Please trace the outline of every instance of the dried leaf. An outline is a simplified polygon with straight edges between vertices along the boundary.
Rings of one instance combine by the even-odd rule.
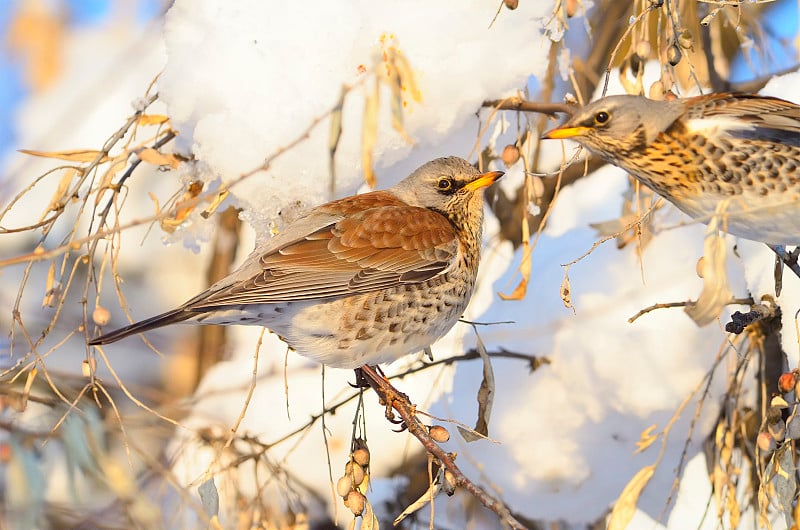
[[[221,205],[229,195],[230,192],[226,189],[221,189],[214,197],[210,202],[209,207],[203,210],[200,215],[205,219],[211,216]]]
[[[704,326],[714,321],[718,316],[722,308],[726,306],[733,295],[729,287],[725,265],[727,248],[724,239],[719,232],[721,226],[720,221],[725,207],[724,202],[710,221],[705,235],[703,260],[701,266],[701,273],[704,284],[702,292],[695,303],[686,305],[684,310],[695,322],[699,326]]]
[[[609,517],[607,530],[626,530],[635,512],[639,496],[653,475],[655,470],[655,465],[649,465],[639,470],[625,487],[616,502]]]
[[[151,164],[161,166],[169,166],[176,170],[180,162],[174,155],[161,153],[155,149],[147,147],[137,151],[136,153],[139,158],[144,161]]]
[[[739,528],[739,525],[741,514],[735,488],[729,486],[728,491],[726,506],[725,505],[729,520],[730,528]]]
[[[571,289],[570,282],[568,274],[568,267],[565,267],[564,273],[564,277],[561,284],[560,289],[560,294],[562,302],[567,309],[571,309],[573,311],[573,315],[577,313],[571,300]]]
[[[27,374],[26,381],[24,386],[22,395],[21,406],[22,410],[17,411],[22,413],[26,408],[28,399],[30,395],[30,391],[38,373],[38,369],[34,367]]]
[[[390,45],[387,50],[390,57],[391,63],[401,81],[401,91],[409,95],[412,100],[418,103],[422,101],[422,94],[418,87],[413,70],[406,56],[394,45]]]
[[[158,125],[169,121],[169,117],[165,115],[147,114],[142,114],[138,119],[138,124],[143,126],[152,125]]]
[[[362,515],[362,520],[360,530],[379,530],[379,522],[375,514],[371,505],[367,499],[364,512]]]
[[[41,151],[24,149],[20,149],[18,152],[32,156],[57,159],[75,162],[94,162],[102,153],[101,151],[93,150],[77,150],[55,151]],[[99,163],[103,163],[107,161],[108,157],[104,155],[99,161]]]
[[[210,477],[199,486],[198,489],[202,505],[206,514],[211,517],[219,514],[219,495],[213,477]]]
[[[403,138],[409,144],[414,142],[404,129],[404,110],[406,103],[403,96],[403,81],[402,76],[395,63],[395,61],[398,52],[388,54],[386,65],[386,82],[390,89],[392,95],[390,105],[391,103],[392,123],[393,127]]]
[[[370,187],[374,187],[376,182],[373,165],[373,150],[377,139],[378,121],[379,95],[379,89],[377,79],[372,94],[366,95],[362,131],[362,140],[361,144],[362,160],[362,165],[365,181]]]
[[[775,454],[775,473],[774,480],[776,500],[784,515],[788,529],[792,527],[792,517],[794,496],[797,489],[796,474],[796,470],[792,455],[791,444],[784,444]]]
[[[499,297],[504,300],[523,300],[527,292],[527,288],[530,278],[532,266],[531,258],[530,237],[530,233],[528,217],[523,215],[521,227],[522,229],[522,261],[519,268],[522,278],[520,282],[510,295],[498,293]]]
[[[636,449],[634,452],[634,454],[640,453],[649,447],[660,437],[660,433],[653,434],[653,431],[657,428],[657,424],[653,424],[648,427],[640,434],[640,438],[636,445]]]
[[[453,491],[449,489],[445,476],[445,468],[441,467],[427,490],[415,501],[405,508],[401,514],[392,522],[395,527],[407,517],[426,506],[444,489],[451,496]]]
[[[77,168],[66,168],[52,197],[48,206],[46,213],[59,210],[65,206],[70,198],[66,196],[70,184],[77,173]]]
[[[481,358],[483,365],[483,378],[477,396],[477,400],[479,405],[478,414],[478,418],[474,430],[479,433],[484,437],[488,437],[488,426],[491,416],[496,385],[491,361],[485,346],[476,330],[477,350]],[[465,441],[471,442],[483,438],[468,430],[458,426],[458,430]]]

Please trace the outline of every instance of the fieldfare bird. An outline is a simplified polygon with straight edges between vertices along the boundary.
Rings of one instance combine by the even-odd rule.
[[[604,160],[625,170],[693,218],[707,222],[715,215],[720,215],[721,224],[729,234],[766,243],[774,248],[786,245],[800,245],[800,106],[780,99],[749,94],[721,93],[669,101],[656,101],[629,95],[605,97],[580,109],[563,125],[546,133],[544,139],[573,139]]]
[[[425,348],[448,332],[466,309],[475,283],[480,253],[483,218],[483,190],[504,174],[497,171],[482,174],[462,158],[450,157],[429,161],[392,188],[344,198],[316,207],[286,226],[282,232],[260,244],[238,269],[176,309],[89,340],[90,345],[106,344],[151,329],[175,323],[263,325],[275,332],[299,353],[331,367],[352,368],[388,362]]]

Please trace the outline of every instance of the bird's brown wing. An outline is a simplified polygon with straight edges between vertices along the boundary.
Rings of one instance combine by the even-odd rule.
[[[687,99],[688,118],[730,118],[745,126],[741,128],[732,128],[731,134],[746,138],[770,140],[796,144],[800,143],[800,106],[782,99],[751,94],[721,93]]]
[[[250,273],[238,278],[234,272],[233,279],[217,289],[212,288],[186,304],[185,308],[191,311],[202,311],[217,307],[329,298],[395,286],[404,283],[424,281],[442,272],[450,266],[458,251],[458,242],[454,228],[443,215],[425,208],[393,204],[352,213],[258,257],[258,269],[245,268]]]

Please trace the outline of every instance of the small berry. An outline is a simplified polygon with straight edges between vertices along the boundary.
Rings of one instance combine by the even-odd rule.
[[[447,442],[450,438],[450,434],[448,430],[441,426],[436,425],[430,427],[429,430],[430,437],[435,441],[441,443]]]

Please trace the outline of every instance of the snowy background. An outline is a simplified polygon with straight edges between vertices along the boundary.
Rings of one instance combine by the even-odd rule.
[[[59,72],[44,86],[26,90],[19,64],[9,63],[1,108],[14,109],[4,120],[0,201],[4,202],[53,163],[22,156],[11,149],[58,150],[99,147],[129,114],[156,75],[159,100],[152,112],[167,114],[179,135],[175,148],[198,161],[166,174],[143,166],[132,181],[126,210],[131,216],[152,214],[150,193],[167,198],[188,174],[215,183],[233,181],[294,140],[338,103],[344,85],[351,86],[343,105],[343,134],[336,156],[336,196],[364,190],[361,151],[364,102],[382,68],[387,47],[399,50],[412,67],[417,90],[404,93],[404,128],[412,144],[393,128],[389,89],[382,85],[375,162],[378,187],[390,186],[426,160],[453,154],[474,160],[488,143],[500,150],[516,136],[516,117],[510,111],[490,121],[491,108],[475,114],[484,100],[504,98],[528,87],[534,100],[544,77],[552,35],[544,32],[553,8],[552,2],[522,2],[516,11],[503,9],[490,27],[499,5],[487,1],[407,2],[382,8],[369,1],[284,3],[277,7],[260,1],[177,0],[163,17],[151,2],[104,4],[84,13],[72,10],[73,23],[61,25]],[[478,289],[464,318],[495,325],[477,327],[488,351],[506,350],[548,358],[549,362],[533,372],[520,360],[495,359],[496,394],[488,441],[463,442],[453,425],[446,450],[456,451],[462,469],[525,518],[582,527],[603,517],[633,476],[643,467],[659,462],[629,528],[718,528],[718,521],[701,444],[716,423],[729,371],[739,359],[731,352],[715,372],[697,419],[693,420],[706,376],[729,340],[724,328],[731,306],[712,324],[699,328],[680,308],[656,310],[629,324],[627,319],[651,304],[696,299],[703,287],[696,270],[706,232],[667,204],[655,212],[656,235],[639,256],[633,243],[620,250],[609,240],[568,270],[574,311],[563,304],[560,291],[565,265],[586,253],[600,237],[590,224],[619,218],[629,181],[623,172],[608,166],[564,189],[532,254],[532,276],[524,301],[500,300],[517,285],[522,252],[498,237],[498,221],[488,215]],[[214,223],[195,214],[174,235],[140,229],[126,233],[119,268],[133,318],[141,319],[181,303],[201,288]],[[164,444],[176,481],[194,496],[215,454],[196,434],[204,428],[227,433],[246,403],[259,329],[237,328],[229,333],[231,358],[214,366],[186,402],[187,410]],[[245,232],[238,258],[301,209],[329,199],[328,118],[303,141],[275,160],[268,169],[234,185],[230,202],[244,208]],[[257,384],[239,431],[269,444],[301,426],[323,409],[321,370],[268,334],[259,354]],[[424,411],[473,426],[483,366],[472,361],[422,371],[395,383]],[[393,519],[381,501],[395,499],[408,485],[391,473],[424,460],[410,435],[393,433],[374,395],[367,392],[365,410],[373,473],[369,499],[382,519]],[[337,510],[339,524],[350,523],[339,498],[332,500],[324,434],[317,423],[302,438],[273,447],[268,457],[316,494],[304,498],[318,519]],[[105,348],[114,369],[127,384],[153,386],[182,377],[178,354],[159,358],[136,338]],[[764,246],[727,237],[729,282],[735,297],[773,293],[772,256]],[[477,510],[467,495],[437,500],[435,520],[443,528],[487,528],[499,526],[494,515]],[[334,481],[346,462],[356,405],[353,401],[325,420]],[[165,528],[198,526],[197,505],[176,494],[165,495],[152,482],[143,486],[163,514]],[[244,472],[238,479],[218,477],[223,527],[232,527],[237,505],[232,492],[264,487]],[[432,349],[436,360],[459,354],[477,346],[473,327],[461,323]],[[85,349],[77,337],[48,358],[48,369],[78,374]],[[352,372],[328,369],[324,377],[325,404],[351,394]],[[661,440],[635,454],[641,433],[653,424],[659,433],[690,395],[660,454]],[[162,329],[147,335],[163,352],[175,353],[193,329]],[[797,100],[800,77],[791,73],[768,84],[763,93]],[[800,307],[800,280],[787,274],[779,304],[789,316]],[[17,267],[0,270],[0,301],[11,306],[22,271]],[[46,481],[45,501],[74,503],[65,479],[55,474]],[[30,250],[31,238],[0,235],[0,253],[7,257]],[[563,158],[560,141],[545,143],[541,167],[554,172]],[[511,192],[524,181],[522,162],[506,169],[499,160],[494,168],[508,171],[500,185]],[[110,288],[102,295],[114,328],[127,322]],[[782,342],[792,368],[797,364],[798,342],[789,319]],[[46,320],[40,293],[22,304],[30,322]],[[266,481],[277,510],[294,506],[276,481]],[[47,204],[53,191],[45,185],[26,198],[30,205]],[[676,497],[670,492],[685,449],[687,461]],[[41,209],[33,206],[30,220],[20,213],[3,224],[21,225],[35,220]],[[60,320],[65,329],[79,322],[77,303]],[[420,360],[415,356],[386,368],[393,374]],[[41,457],[55,466],[64,455],[50,448]],[[796,59],[776,55],[773,71]],[[755,404],[755,386],[740,399]],[[7,465],[6,485],[19,479]],[[428,508],[422,510],[420,527],[427,527]],[[20,6],[0,4],[7,14]],[[652,80],[660,67],[647,65]],[[624,92],[612,81],[609,92]]]

